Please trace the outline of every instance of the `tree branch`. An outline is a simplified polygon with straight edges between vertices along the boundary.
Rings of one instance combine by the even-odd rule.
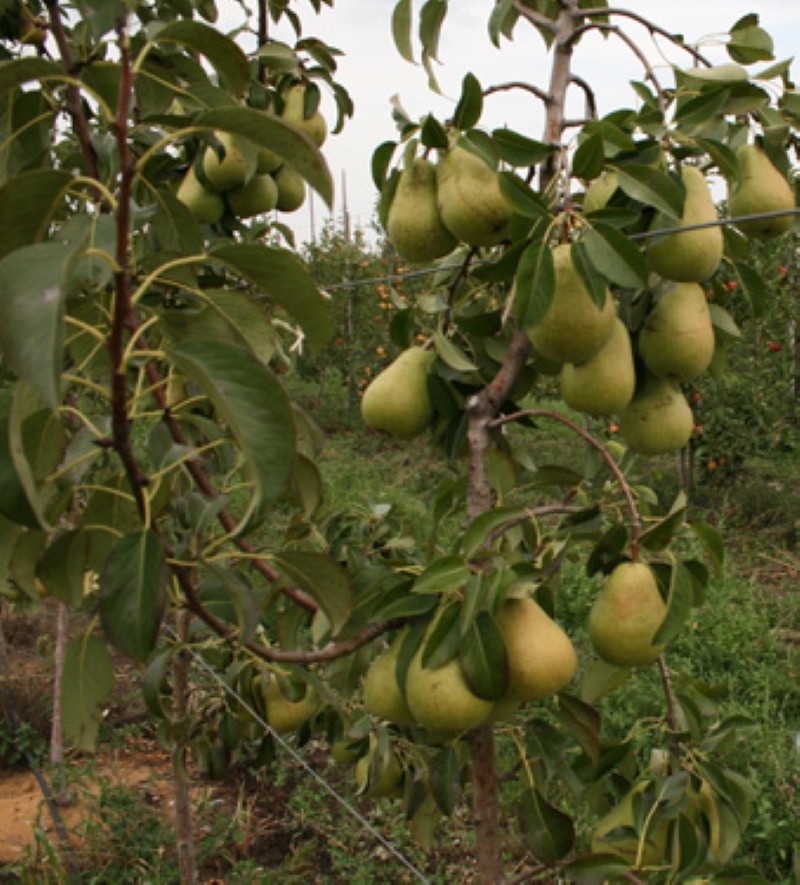
[[[545,91],[534,85],[521,81],[511,81],[509,82],[495,85],[484,90],[484,97],[500,92],[515,89],[529,92],[546,104],[549,100],[549,96]]]
[[[555,35],[557,28],[556,23],[551,19],[539,12],[526,6],[519,0],[515,0],[513,7],[516,12],[535,26],[551,33]]]

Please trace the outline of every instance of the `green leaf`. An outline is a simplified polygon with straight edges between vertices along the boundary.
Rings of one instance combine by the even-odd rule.
[[[58,536],[49,544],[37,566],[36,574],[48,593],[66,604],[74,605],[79,602],[83,594],[84,585],[83,580],[87,569],[89,548],[89,535],[81,530],[66,532]]]
[[[423,594],[440,594],[447,591],[458,589],[464,586],[471,572],[461,556],[451,555],[436,560],[425,569],[416,580],[412,588],[412,593]]]
[[[530,787],[523,792],[519,802],[518,817],[524,843],[537,860],[548,865],[552,865],[569,854],[572,850],[575,840],[575,826],[572,818],[549,803],[536,787]]]
[[[437,613],[432,623],[430,631],[426,634],[425,643],[420,660],[423,667],[427,669],[439,669],[457,656],[461,645],[462,635],[460,618],[461,608],[459,603],[453,602],[444,605]]]
[[[152,43],[161,43],[168,42],[180,44],[192,52],[204,56],[223,78],[230,91],[237,95],[242,95],[250,83],[250,66],[246,55],[236,43],[216,28],[201,22],[186,19],[172,22],[159,29],[152,37]]]
[[[719,574],[724,564],[725,556],[725,549],[723,540],[718,530],[713,526],[706,523],[693,522],[688,525],[702,545],[706,554],[711,560],[714,571]]]
[[[47,81],[68,81],[69,77],[60,63],[49,61],[39,57],[27,56],[28,57],[3,61],[0,65],[0,94],[34,80]]]
[[[70,173],[54,169],[41,169],[16,175],[0,186],[0,258],[39,240],[47,234],[51,220],[63,196],[73,179]]]
[[[558,716],[567,729],[575,738],[589,757],[595,761],[599,758],[601,748],[600,741],[600,716],[593,706],[568,694],[561,693],[558,697]]]
[[[678,500],[667,515],[643,532],[639,540],[640,544],[647,549],[653,551],[658,551],[667,547],[675,534],[685,522],[686,510],[686,500],[681,495]]]
[[[465,678],[471,689],[477,696],[489,700],[500,700],[507,692],[509,676],[507,651],[501,633],[494,620],[488,612],[483,611],[479,613],[465,631],[459,651],[460,662]]]
[[[756,25],[751,25],[740,28],[734,28],[730,33],[730,38],[726,44],[726,49],[731,58],[736,62],[747,65],[760,61],[769,61],[774,59],[774,48],[772,39],[768,32]]]
[[[31,501],[29,497],[32,481],[25,477],[31,472],[23,462],[21,474],[12,453],[14,447],[12,432],[12,422],[14,391],[13,389],[0,390],[0,512],[17,525],[21,525],[34,529],[43,527],[39,509],[36,505],[36,497]]]
[[[439,42],[442,25],[448,10],[448,0],[426,0],[420,12],[419,29],[419,38],[426,55],[431,59],[437,59]]]
[[[520,258],[515,280],[515,308],[518,325],[523,329],[530,329],[543,318],[550,306],[555,290],[555,272],[551,249],[544,241],[533,241],[525,250]]]
[[[462,82],[462,92],[453,114],[452,121],[454,127],[463,130],[469,129],[476,125],[480,118],[483,108],[483,93],[481,85],[477,78],[471,73],[467,73]]]
[[[498,179],[501,193],[516,213],[527,218],[550,218],[550,211],[545,198],[536,192],[521,178],[516,174],[507,170],[499,172]]]
[[[597,854],[582,858],[570,864],[564,868],[564,872],[568,874],[570,882],[574,881],[578,885],[595,885],[599,882],[610,880],[616,881],[624,877],[629,873],[630,865],[627,861],[610,854]]]
[[[667,644],[676,637],[690,616],[693,597],[693,581],[690,572],[679,563],[672,567],[671,572],[670,589],[665,618],[652,640],[653,645]]]
[[[490,537],[508,525],[519,522],[525,518],[525,510],[521,508],[503,507],[496,507],[475,517],[466,528],[461,537],[461,548],[467,558],[474,556],[485,545]]]
[[[312,349],[321,348],[332,335],[332,324],[323,297],[302,261],[293,253],[284,249],[251,243],[227,245],[216,248],[209,253],[209,258],[222,263],[230,269],[249,280],[259,288],[260,292],[280,305],[302,328]]]
[[[23,247],[0,260],[0,352],[12,371],[35,389],[47,406],[55,410],[60,400],[60,377],[62,368],[64,329],[64,277],[70,247],[60,243],[42,243]]]
[[[165,719],[171,712],[170,696],[168,683],[173,657],[177,650],[174,646],[170,646],[153,655],[141,677],[142,697],[148,709],[153,716],[159,719]]]
[[[677,182],[667,174],[649,166],[632,164],[616,168],[618,185],[629,197],[648,206],[652,206],[674,218],[680,218],[683,210],[684,194]]]
[[[515,0],[496,0],[495,5],[490,16],[488,29],[491,42],[499,48],[501,35],[511,40],[514,26],[519,17],[519,13],[515,7]]]
[[[755,316],[760,318],[765,312],[769,304],[769,293],[764,277],[752,264],[736,260],[733,264],[737,279],[750,302],[751,307]],[[741,337],[738,327],[731,316],[730,322],[724,321],[720,314],[718,326],[721,330],[733,337]],[[718,305],[710,305],[710,307],[718,307]]]
[[[606,695],[624,683],[630,677],[631,669],[614,666],[599,659],[589,664],[582,676],[579,687],[580,699],[587,704],[593,704]]]
[[[572,174],[586,181],[590,181],[598,177],[603,169],[605,162],[604,140],[601,132],[594,132],[581,141],[573,157]]]
[[[446,130],[432,114],[428,114],[424,119],[420,132],[420,142],[427,148],[446,149],[448,145],[448,138]]]
[[[456,345],[437,330],[434,335],[434,339],[436,352],[439,358],[443,360],[449,367],[459,372],[466,373],[478,371],[477,365]]]
[[[714,139],[697,138],[696,141],[699,147],[706,151],[722,175],[728,179],[736,180],[740,174],[739,165],[736,159],[735,153],[725,144]]]
[[[393,38],[397,49],[402,58],[411,63],[415,63],[411,38],[412,22],[412,0],[398,0],[392,13],[391,26]]]
[[[709,307],[712,323],[714,327],[715,333],[720,334],[728,339],[737,339],[741,337],[741,332],[732,315],[724,308],[717,304],[711,303]]]
[[[195,382],[210,400],[241,448],[243,460],[242,470],[251,487],[251,499],[236,531],[257,524],[265,517],[268,507],[286,487],[291,474],[295,444],[295,424],[290,403],[283,387],[272,371],[260,362],[247,350],[227,342],[207,340],[189,340],[169,348],[168,353],[182,371]]]
[[[748,72],[738,64],[726,63],[712,66],[687,68],[676,72],[676,79],[682,84],[695,87],[710,84],[729,84],[748,81]]]
[[[279,116],[249,107],[233,106],[213,108],[200,113],[192,119],[192,126],[199,129],[220,130],[240,135],[263,147],[267,147],[291,163],[296,170],[320,195],[330,208],[333,202],[333,181],[325,159],[319,148],[308,135]]]
[[[461,795],[461,764],[459,756],[454,746],[449,745],[441,748],[431,762],[428,769],[431,792],[437,805],[445,815],[451,815],[457,806]]]
[[[508,128],[497,128],[492,131],[492,137],[502,160],[513,166],[524,167],[529,167],[537,165],[550,157],[554,150],[553,146],[530,138]]]
[[[241,341],[246,344],[259,361],[266,364],[271,360],[276,351],[276,332],[264,307],[247,293],[230,289],[218,289],[205,292],[209,297],[209,309],[220,316],[236,334]]]
[[[609,295],[606,278],[598,273],[583,241],[572,241],[571,248],[572,264],[582,281],[593,302],[599,309],[603,308]]]
[[[104,642],[92,633],[88,632],[77,636],[69,642],[66,649],[61,697],[62,723],[66,739],[79,750],[90,753],[95,751],[97,735],[103,707],[111,698],[114,682],[113,662]]]
[[[336,560],[326,554],[300,550],[284,550],[275,555],[275,560],[282,570],[302,589],[316,600],[330,625],[332,634],[336,635],[348,620],[353,609],[353,593],[348,574]]]
[[[167,567],[161,543],[155,533],[148,529],[126,535],[116,543],[99,577],[100,590],[99,603],[101,622],[106,635],[117,649],[137,661],[145,661],[155,646],[167,602],[166,589]]]
[[[589,258],[598,271],[611,282],[623,287],[638,288],[646,286],[648,274],[647,263],[640,249],[630,240],[612,226],[595,221],[587,230],[583,240]]]

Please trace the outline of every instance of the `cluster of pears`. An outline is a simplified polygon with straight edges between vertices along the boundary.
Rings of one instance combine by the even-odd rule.
[[[208,146],[188,169],[176,192],[177,197],[200,223],[217,223],[226,212],[240,219],[250,218],[276,210],[289,213],[298,210],[305,202],[306,188],[304,180],[294,167],[274,152],[233,133],[218,131],[214,133],[217,147]],[[318,146],[322,146],[327,136],[327,123],[318,108],[307,114],[305,103],[306,85],[294,84],[286,91],[281,117],[304,131]]]
[[[434,616],[419,647],[411,658],[402,686],[398,672],[398,659],[406,631],[398,633],[391,645],[374,660],[367,672],[364,684],[364,701],[366,709],[375,716],[401,726],[420,726],[435,732],[463,732],[488,722],[504,719],[521,704],[550,697],[565,688],[575,674],[578,662],[574,646],[565,632],[529,595],[530,588],[521,584],[514,587],[496,612],[495,621],[504,641],[509,666],[507,691],[502,699],[491,700],[478,696],[467,682],[457,655],[435,669],[422,665],[426,643],[437,624],[441,611]]]
[[[389,240],[403,259],[417,263],[428,262],[448,255],[460,242],[476,248],[495,246],[507,237],[512,214],[512,208],[501,192],[497,171],[481,157],[459,144],[453,144],[441,153],[438,163],[416,155],[416,142],[410,141],[404,154],[403,165],[386,217],[386,230]]]

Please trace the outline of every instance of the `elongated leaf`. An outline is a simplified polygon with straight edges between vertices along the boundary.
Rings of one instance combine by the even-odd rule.
[[[256,359],[250,351],[227,342],[204,340],[189,340],[173,346],[168,353],[183,372],[193,380],[211,401],[242,449],[244,474],[251,486],[251,498],[238,527],[238,532],[259,523],[266,514],[267,508],[285,488],[290,478],[295,449],[295,426],[291,406],[283,387],[271,370]]]
[[[602,171],[605,163],[604,141],[601,132],[594,132],[582,141],[575,152],[573,160],[573,174],[586,181],[590,181],[598,177]]]
[[[724,564],[725,556],[725,549],[723,540],[718,530],[713,526],[706,523],[693,522],[689,524],[691,529],[702,545],[707,555],[711,558],[714,571],[718,574]]]
[[[535,166],[544,161],[553,153],[554,147],[530,138],[508,128],[499,128],[492,131],[492,136],[501,158],[512,166],[523,167]]]
[[[94,752],[103,707],[111,698],[114,681],[113,662],[104,642],[92,633],[84,633],[73,638],[68,644],[65,657],[61,699],[63,729],[66,739],[82,752]]]
[[[499,47],[501,35],[506,36],[507,39],[511,39],[514,25],[519,17],[519,13],[514,6],[514,0],[497,0],[490,16],[488,28],[491,41],[495,46]]]
[[[439,42],[442,25],[448,10],[448,0],[425,0],[420,12],[419,27],[419,37],[426,55],[431,59],[437,59]]]
[[[521,508],[499,507],[478,515],[467,527],[461,538],[461,546],[466,558],[474,556],[493,534],[499,532],[506,526],[512,523],[516,523],[524,519],[525,511]]]
[[[13,372],[32,386],[50,408],[56,408],[60,399],[59,379],[61,370],[64,333],[64,276],[69,247],[59,243],[42,243],[21,248],[0,260],[0,352]]]
[[[393,38],[397,49],[401,57],[410,63],[414,63],[414,59],[411,36],[412,26],[412,0],[398,0],[393,11],[391,21]]]
[[[735,261],[734,266],[738,280],[750,302],[753,312],[756,317],[763,315],[769,303],[769,295],[763,275],[750,264],[745,262]],[[729,335],[734,335],[730,325],[739,330],[731,316],[731,323],[726,327],[720,322],[719,327]],[[739,337],[739,333],[733,337]]]
[[[465,631],[459,653],[462,669],[470,688],[477,696],[489,700],[498,700],[504,696],[508,687],[509,674],[507,653],[503,639],[499,629],[491,616],[486,611],[480,612]]]
[[[229,289],[210,291],[210,309],[217,313],[237,334],[261,362],[268,363],[276,351],[276,334],[264,307],[246,293]]]
[[[296,550],[283,550],[275,558],[277,563],[286,574],[318,602],[330,625],[333,635],[337,634],[350,616],[353,605],[353,595],[348,574],[336,561],[326,554]]]
[[[234,106],[214,108],[200,113],[191,121],[194,127],[213,130],[220,130],[237,134],[273,151],[291,163],[298,173],[317,191],[328,206],[332,207],[333,195],[333,181],[324,157],[318,147],[306,133],[274,114],[248,107]]]
[[[470,573],[463,557],[453,555],[444,557],[435,561],[425,569],[415,582],[412,589],[414,593],[428,594],[430,593],[437,594],[463,587]]]
[[[0,390],[0,512],[16,524],[36,529],[42,527],[38,509],[30,499],[25,484],[19,474],[12,452],[12,438],[11,431],[12,421],[13,389]]]
[[[543,318],[551,303],[555,290],[555,272],[551,249],[544,241],[537,241],[530,244],[525,250],[520,259],[515,280],[515,306],[518,325],[523,329],[530,329]]]
[[[463,130],[470,129],[478,123],[483,109],[483,93],[480,82],[472,73],[467,73],[463,79],[461,96],[453,114],[453,125],[457,128]]]
[[[437,805],[445,815],[451,815],[459,801],[461,793],[461,783],[460,779],[461,765],[458,754],[454,746],[444,746],[439,751],[429,767],[430,783],[430,788]]]
[[[61,64],[38,57],[28,56],[27,57],[3,61],[0,65],[0,94],[34,80],[49,81],[65,81],[69,79],[64,68]]]
[[[212,251],[209,256],[246,278],[259,287],[260,291],[278,304],[301,325],[311,347],[318,348],[325,344],[332,334],[332,325],[323,297],[301,260],[288,250],[256,244],[224,245]]]
[[[434,670],[442,667],[458,655],[462,636],[460,618],[461,606],[457,603],[448,603],[438,611],[430,630],[426,637],[421,657],[421,663],[424,668]]]
[[[230,91],[238,95],[242,95],[250,82],[250,66],[246,55],[236,43],[214,27],[201,22],[186,19],[169,23],[157,31],[152,42],[159,43],[169,42],[183,45],[192,52],[204,56],[219,73],[225,81]]]
[[[589,258],[598,270],[611,282],[623,287],[638,288],[646,285],[648,273],[646,261],[640,249],[631,241],[612,226],[598,222],[593,224],[587,231],[583,241]]]
[[[595,266],[583,241],[573,241],[570,247],[573,266],[581,279],[591,299],[599,310],[603,308],[609,296],[607,281]]]
[[[51,219],[64,192],[74,177],[69,173],[53,169],[40,169],[11,177],[0,189],[0,259],[23,246],[31,245],[46,234]]]
[[[63,602],[72,605],[76,604],[82,597],[84,575],[87,568],[89,548],[89,535],[81,530],[65,532],[56,538],[47,548],[37,566],[37,576],[48,593]]]
[[[501,193],[516,213],[528,218],[549,218],[549,208],[544,197],[537,193],[518,175],[506,170],[499,172],[498,179]]]
[[[600,750],[600,717],[598,712],[589,704],[567,694],[560,694],[558,698],[559,710],[559,717],[567,729],[576,739],[588,756],[595,760],[599,758]]]
[[[155,646],[166,605],[166,563],[160,542],[152,531],[144,530],[125,535],[114,547],[100,575],[100,590],[99,603],[101,622],[106,635],[114,646],[125,654],[138,661],[145,661]]]
[[[551,866],[572,851],[575,839],[575,827],[572,818],[549,803],[537,788],[531,787],[523,793],[519,803],[518,817],[523,840],[536,859]]]
[[[690,615],[693,597],[693,582],[692,577],[688,570],[680,564],[676,564],[671,571],[670,590],[667,605],[667,612],[664,620],[652,640],[652,644],[656,645],[668,643],[677,636]]]
[[[437,330],[434,336],[437,355],[449,366],[459,372],[472,372],[477,371],[478,367],[459,347]]]
[[[668,175],[650,166],[632,164],[621,167],[616,167],[618,184],[628,196],[646,205],[652,206],[674,218],[680,218],[683,209],[684,195],[678,183]]]
[[[716,333],[721,335],[728,339],[736,339],[741,337],[741,332],[732,315],[724,308],[717,304],[711,303],[709,307],[712,323]]]

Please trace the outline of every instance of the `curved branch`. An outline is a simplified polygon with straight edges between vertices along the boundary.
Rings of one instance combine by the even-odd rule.
[[[586,116],[596,120],[597,117],[597,108],[596,97],[594,91],[586,80],[576,74],[572,73],[569,79],[569,82],[576,85],[582,89],[586,97]],[[566,127],[567,122],[563,123]]]
[[[503,91],[509,91],[513,89],[518,89],[529,92],[546,104],[550,101],[550,96],[545,91],[534,85],[521,81],[509,81],[511,82],[494,85],[485,89],[483,93],[484,97]]]

